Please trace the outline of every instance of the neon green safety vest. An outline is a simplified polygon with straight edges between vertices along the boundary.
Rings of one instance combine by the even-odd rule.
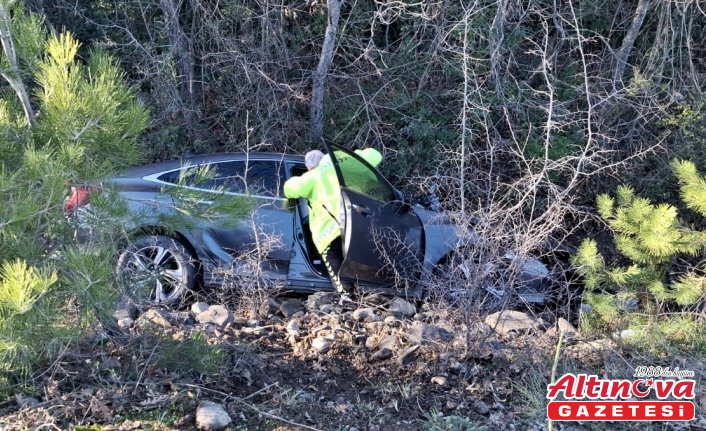
[[[335,239],[341,235],[339,221],[335,218],[340,218],[341,204],[341,196],[339,183],[330,156],[326,155],[322,159],[317,167],[300,176],[289,179],[284,185],[284,196],[291,199],[306,198],[309,202],[310,209],[309,222],[313,241],[320,253]],[[382,154],[374,148],[362,149],[354,152],[375,168],[382,160]]]

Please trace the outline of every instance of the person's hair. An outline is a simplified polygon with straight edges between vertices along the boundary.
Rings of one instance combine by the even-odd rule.
[[[312,150],[307,152],[305,156],[305,163],[306,167],[312,169],[318,166],[319,163],[324,156],[322,152],[318,150]]]

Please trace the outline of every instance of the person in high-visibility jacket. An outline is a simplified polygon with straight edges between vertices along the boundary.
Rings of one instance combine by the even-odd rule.
[[[305,160],[308,171],[300,176],[289,179],[284,185],[284,196],[291,199],[306,198],[310,206],[309,224],[314,244],[321,255],[330,277],[339,294],[346,295],[351,294],[341,281],[338,274],[343,261],[342,242],[341,244],[342,201],[339,182],[333,165],[329,155],[324,155],[317,164],[312,163],[320,153],[317,149],[307,153]],[[361,149],[354,152],[375,168],[382,160],[382,154],[374,148]],[[354,173],[356,168],[346,169],[347,160],[353,157],[344,157],[337,161],[343,172]]]

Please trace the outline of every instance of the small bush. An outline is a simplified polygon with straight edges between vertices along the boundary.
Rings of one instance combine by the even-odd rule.
[[[697,331],[693,324],[696,313],[703,306],[702,301],[706,292],[706,273],[702,263],[698,265],[688,264],[690,257],[701,254],[706,243],[706,233],[692,228],[680,220],[677,208],[667,204],[654,204],[647,199],[636,196],[633,190],[625,185],[617,189],[616,198],[601,194],[597,200],[598,212],[614,232],[614,247],[625,259],[625,265],[607,265],[606,260],[598,250],[598,243],[592,239],[585,239],[573,259],[574,266],[583,277],[585,285],[584,300],[591,310],[583,315],[584,328],[620,330],[630,327],[641,333],[650,333],[652,340],[657,331],[664,339],[684,347],[695,348],[702,342],[695,340],[703,335],[703,331]],[[682,199],[688,208],[706,217],[706,180],[698,174],[692,162],[674,161],[671,166],[680,183]]]

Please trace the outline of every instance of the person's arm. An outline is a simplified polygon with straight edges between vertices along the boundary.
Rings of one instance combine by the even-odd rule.
[[[372,166],[375,167],[380,164],[383,158],[382,154],[374,148],[365,148],[367,149],[357,150],[354,152],[361,157]]]
[[[314,182],[312,171],[311,171],[303,174],[303,175],[291,178],[284,183],[283,189],[285,198],[295,199],[309,196]]]

